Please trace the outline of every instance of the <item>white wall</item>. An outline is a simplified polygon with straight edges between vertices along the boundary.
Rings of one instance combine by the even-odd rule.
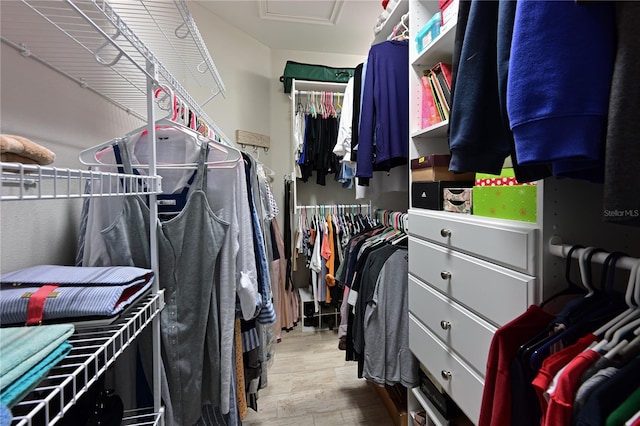
[[[218,95],[204,107],[205,111],[229,139],[235,142],[235,133],[238,129],[266,135],[270,135],[269,83],[272,77],[270,49],[266,46],[230,25],[205,8],[191,1],[189,8],[227,90],[225,96]],[[259,153],[259,160],[269,167],[271,152],[266,153],[261,149]],[[190,92],[198,89],[187,87]],[[252,152],[250,147],[247,152]]]
[[[23,57],[11,47],[0,44],[0,132],[4,134],[15,134],[24,136],[50,149],[57,155],[52,166],[77,169],[82,167],[77,158],[81,150],[114,138],[141,125],[140,121],[68,79],[31,59]],[[73,264],[78,237],[79,221],[82,204],[80,200],[32,200],[28,201],[5,201],[0,203],[0,273],[36,264]],[[2,191],[17,189],[4,187]]]

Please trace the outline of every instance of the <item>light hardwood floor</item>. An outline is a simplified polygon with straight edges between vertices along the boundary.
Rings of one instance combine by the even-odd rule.
[[[322,426],[355,425],[386,426],[394,426],[392,419],[378,394],[365,380],[357,378],[357,362],[345,361],[345,352],[338,349],[337,333],[333,331],[302,332],[300,323],[291,332],[282,331],[282,340],[276,346],[274,359],[268,370],[268,386],[259,391],[258,408],[257,412],[249,408],[242,425],[279,426],[289,425]]]

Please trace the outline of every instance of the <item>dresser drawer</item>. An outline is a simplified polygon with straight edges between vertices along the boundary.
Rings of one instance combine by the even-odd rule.
[[[482,260],[414,237],[409,237],[409,273],[473,311],[496,326],[501,326],[519,315],[535,302],[536,278]]]
[[[409,233],[414,236],[426,239],[439,244],[465,252],[525,273],[536,275],[536,242],[537,230],[535,225],[514,223],[513,225],[501,221],[464,215],[457,216],[450,213],[409,209]]]
[[[417,358],[438,381],[439,383],[472,421],[477,424],[479,415],[484,383],[481,377],[465,364],[458,356],[453,353],[416,318],[410,312],[409,317],[409,344],[412,351]]]
[[[496,328],[431,288],[410,275],[409,280],[409,311],[425,325],[449,347],[457,353],[464,359],[484,378],[487,357],[492,338]]]

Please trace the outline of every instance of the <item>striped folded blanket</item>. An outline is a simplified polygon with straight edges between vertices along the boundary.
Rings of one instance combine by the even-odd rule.
[[[117,315],[148,289],[152,285],[154,278],[153,270],[127,266],[97,267],[84,267],[49,265],[39,265],[0,275],[0,324],[28,324],[102,318]]]

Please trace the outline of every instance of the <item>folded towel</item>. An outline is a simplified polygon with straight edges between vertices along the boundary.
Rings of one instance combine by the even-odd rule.
[[[0,404],[0,426],[9,426],[11,423],[12,419],[12,415],[10,411],[4,404]]]
[[[0,134],[0,160],[4,162],[18,162],[26,164],[30,164],[47,165],[52,163],[55,159],[55,153],[48,149],[24,137],[15,135]]]
[[[70,324],[60,324],[35,327],[20,327],[0,328],[0,376],[0,401],[10,408],[18,402],[36,386],[52,367],[56,365],[71,350],[71,345],[66,341],[74,331],[74,326]]]
[[[0,390],[4,390],[18,378],[26,373],[62,344],[74,331],[74,326],[70,324],[57,324],[34,327],[14,327],[0,328],[0,365]]]
[[[9,426],[13,417],[11,414],[11,412],[4,404],[0,404],[0,426]]]
[[[8,407],[11,408],[18,403],[34,389],[38,386],[42,379],[44,379],[50,370],[63,359],[70,352],[72,345],[67,342],[63,342],[43,359],[24,374],[0,392],[0,401]]]

